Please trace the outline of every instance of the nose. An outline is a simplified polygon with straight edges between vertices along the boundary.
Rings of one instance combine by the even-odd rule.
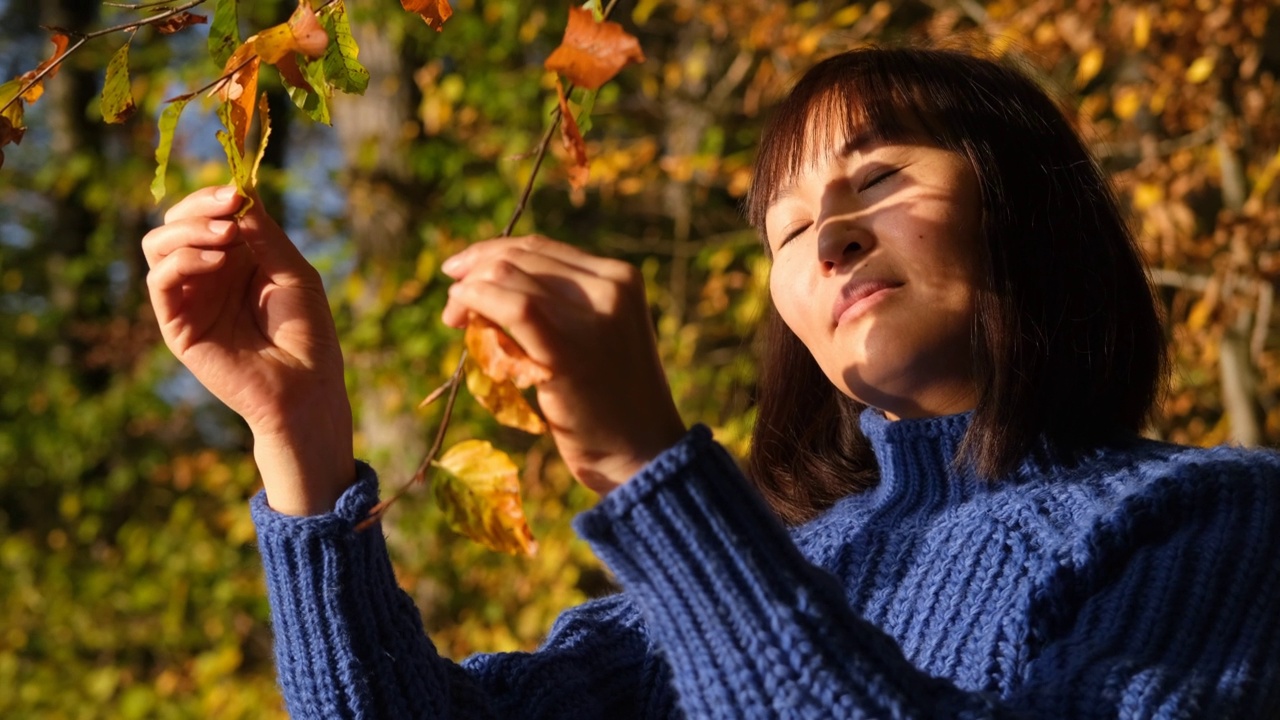
[[[870,241],[866,232],[847,220],[834,219],[822,224],[818,236],[818,255],[824,273],[833,273],[841,270],[852,263],[870,248]]]

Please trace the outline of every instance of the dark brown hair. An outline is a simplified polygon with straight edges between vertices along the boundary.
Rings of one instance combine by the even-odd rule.
[[[1000,63],[961,52],[910,48],[865,48],[832,57],[810,69],[775,110],[760,142],[746,213],[763,238],[765,213],[783,187],[818,153],[861,134],[881,141],[919,138],[921,127],[931,141],[968,159],[980,185],[983,285],[979,290],[971,343],[978,400],[958,459],[988,479],[1010,472],[1038,441],[1067,454],[1141,430],[1161,390],[1168,352],[1151,288],[1131,232],[1108,181],[1056,103],[1024,74]],[[763,330],[761,370],[749,468],[751,477],[784,521],[802,523],[846,495],[875,485],[879,469],[857,422],[863,407],[833,386],[798,339],[772,310]]]

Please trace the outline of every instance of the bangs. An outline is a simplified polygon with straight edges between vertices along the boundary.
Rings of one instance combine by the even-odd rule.
[[[821,62],[811,69],[774,111],[762,134],[753,171],[751,186],[745,204],[747,219],[764,239],[766,211],[795,181],[802,172],[835,155],[852,142],[894,142],[920,137],[922,130],[929,134],[938,111],[922,102],[929,94],[920,92],[911,79],[912,73],[902,71],[877,52],[854,52]]]

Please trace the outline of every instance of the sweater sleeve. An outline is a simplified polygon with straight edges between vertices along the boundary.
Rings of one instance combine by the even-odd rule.
[[[1006,697],[966,692],[913,666],[890,637],[854,613],[834,577],[807,562],[729,457],[701,427],[578,521],[578,527],[641,609],[654,642],[669,663],[681,706],[690,717],[896,717],[1261,717],[1276,710],[1279,675],[1276,631],[1280,610],[1280,524],[1275,491],[1245,493],[1212,507],[1196,506],[1200,524],[1170,523],[1165,508],[1136,508],[1156,518],[1142,533],[1114,539],[1116,548],[1143,547],[1130,563],[1121,549],[1098,565],[1089,596],[1079,598],[1082,614],[1063,613],[1055,627],[1045,627],[1044,651]],[[1173,577],[1154,598],[1147,591],[1154,565]],[[1184,607],[1177,593],[1192,590],[1199,602]],[[1212,560],[1188,561],[1209,542]],[[1229,607],[1212,607],[1208,598],[1232,598]],[[1220,569],[1234,555],[1250,565]]]
[[[310,517],[291,517],[274,512],[260,492],[251,504],[267,581],[279,682],[290,716],[296,718],[573,718],[663,716],[672,696],[666,667],[650,647],[636,608],[620,596],[591,602],[563,614],[538,652],[481,654],[457,664],[439,655],[423,629],[419,612],[408,595],[398,588],[379,528],[356,532],[353,527],[377,501],[377,480],[371,468],[360,463],[358,482],[341,497],[333,513]]]

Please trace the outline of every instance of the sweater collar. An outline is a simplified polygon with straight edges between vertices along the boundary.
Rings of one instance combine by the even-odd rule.
[[[880,502],[903,502],[919,508],[923,506],[937,507],[955,504],[990,484],[978,481],[971,470],[954,462],[972,417],[971,412],[938,417],[891,421],[879,410],[869,407],[860,415],[860,427],[871,445],[880,467],[880,484],[872,491]]]

